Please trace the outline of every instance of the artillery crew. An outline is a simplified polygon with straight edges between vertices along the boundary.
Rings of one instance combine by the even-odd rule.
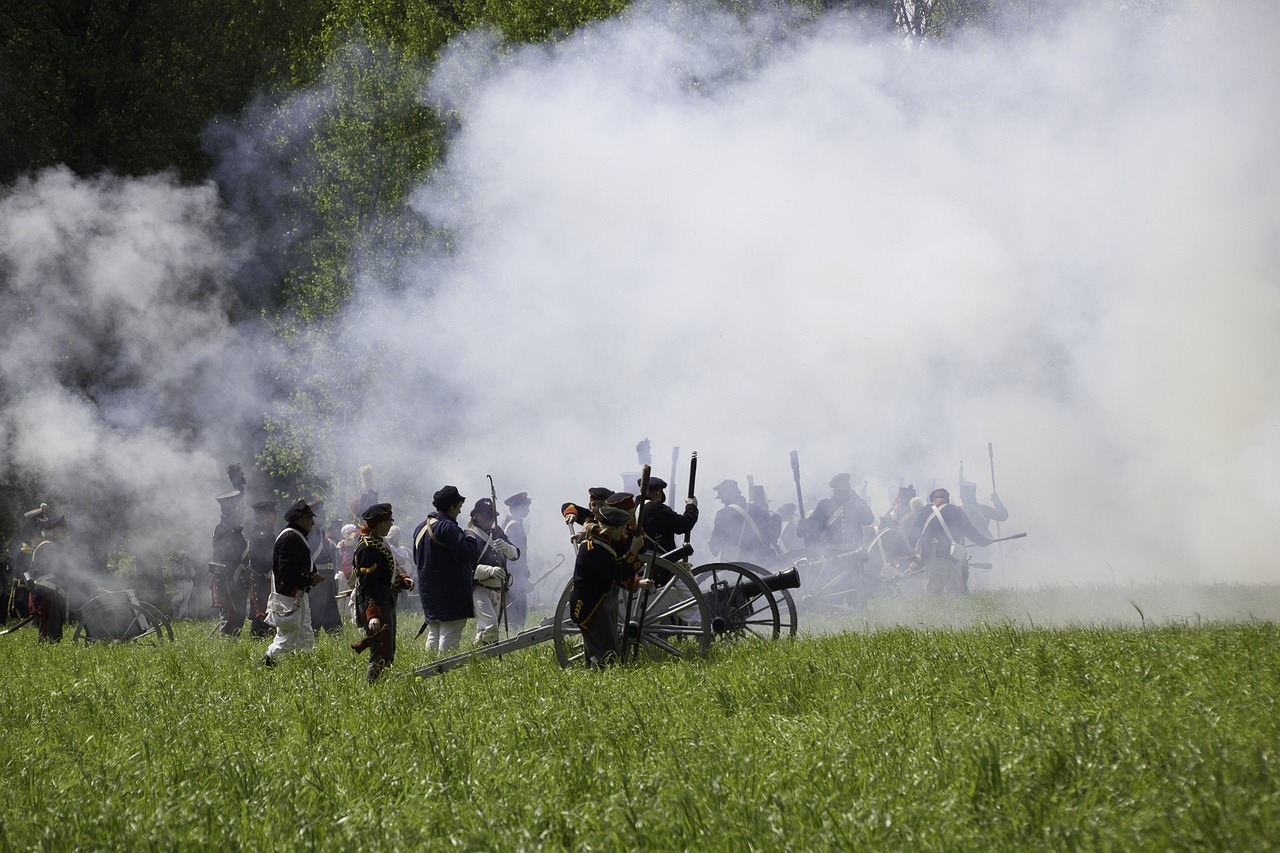
[[[866,501],[854,491],[851,485],[851,474],[841,473],[835,475],[829,482],[831,496],[820,501],[811,514],[800,526],[800,532],[810,546],[821,544],[831,548],[846,551],[856,549],[862,544],[864,529],[875,524],[875,517]]]
[[[581,628],[587,667],[597,668],[616,661],[620,654],[618,630],[618,604],[616,591],[621,584],[633,589],[652,588],[653,582],[648,579],[637,579],[637,573],[643,568],[643,561],[637,556],[642,544],[640,537],[633,537],[630,529],[631,514],[616,507],[605,506],[595,510],[598,522],[588,529],[575,559],[570,604],[570,618]]]
[[[395,656],[397,627],[396,606],[400,590],[412,590],[413,583],[410,577],[397,569],[395,559],[384,539],[394,522],[392,507],[390,503],[379,503],[366,508],[362,514],[363,525],[361,537],[353,555],[353,579],[357,623],[364,633],[364,637],[351,645],[358,653],[368,648],[371,654],[366,678],[370,684],[376,682],[383,671],[392,665]]]
[[[932,594],[963,595],[965,591],[963,579],[964,542],[968,540],[981,545],[991,544],[989,539],[974,529],[963,510],[950,504],[950,493],[942,487],[929,493],[930,506],[912,520],[919,526],[919,535],[915,537],[919,558],[926,573],[926,590]],[[912,536],[915,530],[908,530],[908,537]]]
[[[276,635],[262,659],[264,665],[271,666],[280,658],[291,652],[309,649],[314,646],[315,635],[311,623],[308,590],[323,579],[314,571],[307,536],[314,524],[315,517],[312,509],[305,500],[299,500],[288,509],[284,516],[287,525],[277,536],[274,543],[272,569],[275,588],[269,597],[267,620],[276,630]]]
[[[649,490],[640,513],[641,527],[644,531],[645,535],[656,542],[660,554],[668,553],[676,549],[676,536],[689,534],[697,523],[700,516],[696,497],[686,498],[684,511],[679,514],[666,504],[666,481],[658,477],[651,476],[648,485]],[[639,480],[636,485],[643,485]]]
[[[497,522],[496,509],[491,498],[482,498],[477,501],[471,512],[466,534],[484,545],[478,558],[473,577],[473,606],[476,623],[475,642],[479,645],[488,645],[497,641],[505,602],[505,595],[508,579],[507,563],[521,556],[519,549],[510,542]]]
[[[465,535],[456,521],[466,501],[455,486],[445,485],[433,495],[432,503],[435,508],[414,532],[414,558],[427,633],[426,650],[433,653],[451,651],[459,645],[466,621],[474,616],[472,589],[475,566],[484,548],[484,543]]]
[[[729,562],[744,561],[758,565],[766,565],[774,554],[769,544],[769,531],[770,523],[766,514],[753,516],[736,480],[726,479],[714,487],[723,506],[715,516],[711,538],[708,544],[709,550],[722,561]]]

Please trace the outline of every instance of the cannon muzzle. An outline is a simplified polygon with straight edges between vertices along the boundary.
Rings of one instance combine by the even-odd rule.
[[[797,568],[793,566],[777,573],[760,573],[759,577],[765,588],[771,592],[775,592],[787,589],[795,589],[801,587],[801,578]],[[752,597],[758,595],[762,592],[754,581],[744,576],[742,584],[738,588],[738,593],[746,597]]]

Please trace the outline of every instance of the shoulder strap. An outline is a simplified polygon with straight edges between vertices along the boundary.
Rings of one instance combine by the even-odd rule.
[[[765,538],[754,521],[746,510],[737,504],[729,504],[728,506],[736,511],[750,527],[758,542],[764,545],[768,544]],[[741,536],[739,540],[739,545],[741,545]]]
[[[935,506],[931,508],[933,516],[937,518],[939,522],[951,543],[955,544],[956,541],[943,517],[939,507]]]

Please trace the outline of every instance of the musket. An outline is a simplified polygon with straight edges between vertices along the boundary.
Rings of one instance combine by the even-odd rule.
[[[675,510],[675,486],[677,473],[678,459],[680,448],[677,446],[673,447],[672,456],[671,475],[667,497],[668,506]]]
[[[796,490],[798,511],[801,519],[805,518],[805,511],[801,483],[800,469],[797,450],[790,451],[790,459]]]
[[[32,614],[25,617],[20,621],[0,632],[0,637],[14,632],[36,619],[37,614]]]
[[[647,463],[642,466],[640,489],[635,508],[635,525],[637,530],[636,535],[643,541],[644,533],[642,519],[644,503],[647,497],[651,472],[651,466]],[[625,611],[623,649],[629,649],[626,639],[625,632],[629,632],[635,594],[633,588],[628,590],[627,602]],[[651,549],[650,561],[642,572],[641,579],[648,579],[651,573],[652,566],[657,554],[657,547]],[[644,608],[647,602],[647,590],[641,589],[640,613],[642,617]],[[639,644],[643,627],[641,623],[636,633],[636,643]]]
[[[506,612],[507,596],[510,577],[508,573],[501,586],[499,610],[504,630],[509,638],[509,625]],[[494,528],[498,528],[498,516],[496,490],[492,476],[487,474],[486,476],[490,484],[491,498],[494,513],[493,524]],[[496,531],[490,531],[491,548],[492,541],[496,536]],[[506,572],[505,558],[502,565]],[[497,549],[493,552],[497,555]]]
[[[697,464],[697,451],[692,451],[689,473],[688,498],[691,499],[695,498],[695,491]],[[687,547],[690,543],[691,531],[686,531],[684,535],[684,543]]]

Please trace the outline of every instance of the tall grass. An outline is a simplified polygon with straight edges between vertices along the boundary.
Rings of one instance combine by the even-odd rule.
[[[425,656],[404,625],[398,674],[370,688],[346,638],[321,637],[316,650],[268,670],[253,666],[263,647],[253,640],[207,641],[207,625],[180,624],[177,643],[160,647],[36,645],[26,632],[2,639],[6,673],[0,693],[0,849],[48,849],[780,849],[1255,849],[1280,847],[1280,708],[1280,628],[1268,621],[1125,627],[1036,628],[1010,623],[971,627],[888,627],[766,643],[716,644],[707,661],[667,662],[603,672],[561,671],[546,645],[421,681],[408,673]]]

